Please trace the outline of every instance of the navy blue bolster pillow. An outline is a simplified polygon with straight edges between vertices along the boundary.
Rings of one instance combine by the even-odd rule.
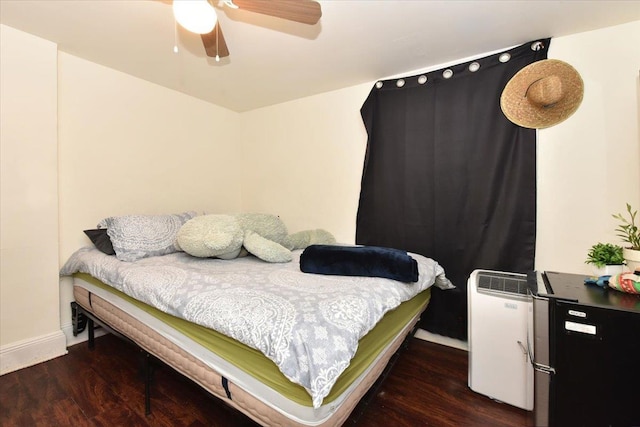
[[[406,282],[418,282],[418,266],[416,261],[404,251],[398,249],[370,246],[311,245],[304,250],[300,258],[300,268],[302,272],[330,275],[381,277]]]

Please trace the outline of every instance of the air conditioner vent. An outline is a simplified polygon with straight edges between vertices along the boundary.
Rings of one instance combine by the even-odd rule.
[[[481,290],[488,291],[511,294],[527,295],[528,291],[526,277],[504,273],[495,272],[493,273],[482,273],[478,274],[478,289]]]

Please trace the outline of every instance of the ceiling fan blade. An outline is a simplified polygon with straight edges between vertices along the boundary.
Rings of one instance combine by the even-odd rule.
[[[233,0],[232,3],[236,5],[239,9],[281,18],[287,20],[298,22],[311,25],[316,24],[322,15],[321,7],[318,2],[311,0]]]
[[[229,56],[229,51],[227,46],[221,29],[218,22],[214,28],[210,33],[200,34],[204,45],[207,56],[215,58],[217,54],[220,58]]]

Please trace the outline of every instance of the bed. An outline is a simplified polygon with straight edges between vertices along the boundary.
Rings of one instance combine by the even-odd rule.
[[[216,397],[263,425],[340,426],[380,375],[406,337],[410,336],[429,301],[431,286],[451,287],[441,266],[433,260],[413,253],[419,273],[417,282],[406,283],[386,278],[302,273],[300,266],[301,250],[294,251],[294,260],[288,263],[268,263],[252,256],[228,260],[193,257],[181,251],[144,257],[131,262],[123,261],[94,247],[85,247],[75,252],[61,270],[61,275],[72,275],[75,301],[87,314],[192,380]]]

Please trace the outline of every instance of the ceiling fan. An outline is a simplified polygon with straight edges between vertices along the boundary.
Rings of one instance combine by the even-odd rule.
[[[193,0],[173,0],[174,14],[178,23],[190,31],[200,34],[207,56],[218,59],[229,56],[229,50],[215,13],[214,7],[226,7],[243,10],[310,25],[316,24],[322,15],[321,6],[317,1],[311,0]],[[201,18],[205,23],[204,29],[200,29],[189,26],[182,20],[186,18]]]

